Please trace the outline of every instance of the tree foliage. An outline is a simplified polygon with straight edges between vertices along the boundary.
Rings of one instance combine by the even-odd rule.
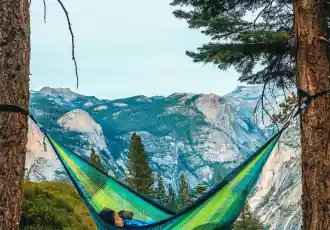
[[[177,196],[171,184],[169,184],[168,188],[167,203],[167,207],[173,210],[174,211],[176,211],[178,209]]]
[[[239,81],[249,84],[262,84],[264,85],[261,97],[257,104],[256,108],[262,107],[262,119],[265,112],[271,119],[272,117],[263,102],[269,100],[268,95],[274,96],[274,89],[282,89],[283,92],[292,91],[292,87],[296,85],[296,76],[295,57],[297,49],[297,43],[295,39],[293,28],[293,18],[292,1],[284,0],[212,0],[208,1],[198,0],[172,0],[171,6],[180,7],[173,12],[176,17],[187,21],[189,28],[198,30],[210,38],[210,42],[197,48],[197,51],[187,51],[186,54],[198,63],[210,63],[215,65],[221,70],[226,70],[231,67],[235,68],[240,74]],[[327,15],[327,21],[330,22],[330,4],[326,4]],[[328,31],[327,36],[330,37],[330,28],[328,24]],[[270,94],[264,93],[268,91]]]
[[[295,83],[295,72],[290,44],[290,34],[292,31],[293,16],[292,9],[292,2],[287,0],[254,1],[248,0],[233,1],[231,0],[213,0],[209,1],[193,0],[174,0],[170,5],[177,6],[182,6],[189,9],[186,10],[182,9],[175,10],[174,14],[177,18],[186,20],[190,29],[199,29],[204,34],[210,37],[211,42],[198,48],[197,52],[187,51],[187,55],[192,58],[194,62],[214,63],[223,71],[233,66],[241,75],[239,80],[248,84],[275,83],[280,87],[287,87]],[[259,12],[252,20],[247,17],[248,12],[251,14]],[[255,69],[259,63],[261,65],[261,69],[257,71]]]
[[[252,212],[247,202],[246,202],[241,214],[237,221],[235,222],[233,226],[233,230],[264,230],[265,228],[262,223],[258,219],[254,217]]]
[[[148,163],[148,157],[144,149],[141,137],[136,133],[134,132],[131,137],[130,146],[128,154],[128,162],[127,164],[128,174],[126,178],[126,181],[131,188],[140,193],[149,196],[153,196],[154,192],[153,189],[154,180],[151,168]]]
[[[273,115],[273,118],[275,122],[280,123],[284,123],[287,119],[292,113],[297,105],[298,101],[298,100],[297,96],[293,93],[289,96],[288,96],[286,100],[280,104],[279,105],[279,111]]]
[[[94,149],[92,148],[90,157],[90,161],[93,166],[98,169],[102,170],[101,161],[101,160],[100,156],[96,154]]]
[[[185,208],[185,207],[191,203],[191,201],[189,195],[189,184],[188,184],[184,175],[185,174],[181,174],[180,177],[179,187],[178,198],[178,208],[181,209]]]
[[[156,182],[157,182],[155,194],[157,200],[162,204],[166,204],[167,197],[164,185],[163,179],[160,173],[157,174],[157,178]]]
[[[192,200],[193,201],[194,201],[201,197],[206,192],[207,188],[207,186],[203,184],[199,184],[190,192],[190,196]]]

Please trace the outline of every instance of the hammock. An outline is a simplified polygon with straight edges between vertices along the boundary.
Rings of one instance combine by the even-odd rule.
[[[174,213],[153,201],[137,193],[116,179],[104,173],[96,168],[86,160],[67,148],[58,143],[53,139],[41,128],[54,149],[77,190],[84,201],[92,216],[98,228],[103,230],[136,229],[169,230],[203,230],[226,229],[230,228],[237,219],[249,193],[257,181],[258,177],[278,140],[286,127],[284,127],[256,152],[243,163],[229,174],[222,182],[209,191],[197,201],[179,213]],[[126,226],[122,228],[107,224],[102,221],[98,214],[104,208],[110,208],[117,211],[122,210],[128,210],[134,212],[134,218],[141,220],[153,220],[157,222],[143,227],[132,227]]]
[[[293,119],[299,115],[310,103],[313,99],[325,94],[330,94],[330,89],[323,90],[314,94],[310,94],[304,90],[298,89],[298,95],[306,98],[300,105],[296,112],[289,119],[278,133],[276,134],[254,154],[238,167],[234,170],[220,183],[208,192],[196,202],[179,213],[175,214],[158,204],[140,195],[112,177],[100,171],[87,161],[81,157],[58,143],[47,134],[39,124],[40,129],[51,144],[67,172],[77,190],[84,201],[92,216],[98,228],[103,230],[138,229],[163,230],[204,230],[227,229],[231,227],[238,217],[243,207],[248,194],[255,184],[264,166],[272,151],[284,130],[289,126]],[[133,211],[137,219],[146,220],[151,219],[158,222],[142,227],[127,227],[121,228],[104,223],[98,213],[104,208],[111,208],[117,211],[124,209]],[[33,121],[38,124],[35,118],[25,110],[15,105],[0,105],[0,111],[22,113],[30,116]]]

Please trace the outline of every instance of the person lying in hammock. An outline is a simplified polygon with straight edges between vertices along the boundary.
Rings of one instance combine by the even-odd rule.
[[[114,225],[118,227],[131,226],[143,226],[151,224],[155,222],[155,221],[150,220],[150,221],[137,220],[133,219],[134,214],[133,212],[123,211],[117,212],[111,209],[105,208],[99,214],[100,217],[105,223]]]

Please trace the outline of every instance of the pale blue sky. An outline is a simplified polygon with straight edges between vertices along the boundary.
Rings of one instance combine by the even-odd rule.
[[[45,86],[70,88],[75,92],[86,95],[93,95],[97,97],[110,99],[141,95],[151,96],[156,95],[167,95],[178,92],[199,93],[215,93],[221,95],[231,92],[238,84],[237,80],[239,75],[233,70],[221,71],[212,65],[203,65],[199,63],[193,63],[191,59],[185,55],[185,50],[193,50],[209,40],[196,30],[188,29],[187,23],[174,17],[172,13],[174,8],[169,5],[170,0],[122,0],[118,1],[110,0],[63,0],[70,15],[76,41],[76,55],[80,77],[79,91],[76,90],[76,79],[71,54],[71,40],[65,16],[56,0],[47,0],[47,24],[43,20],[43,1],[32,1],[31,10],[31,75],[30,88],[34,90],[38,90]]]

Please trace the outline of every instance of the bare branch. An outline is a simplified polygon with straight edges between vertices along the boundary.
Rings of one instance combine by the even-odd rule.
[[[271,6],[274,1],[275,0],[273,0],[269,2],[259,13],[255,19],[253,23],[254,24],[254,28],[255,30],[256,22],[258,19],[267,8]]]
[[[44,8],[44,23],[46,23],[46,13],[47,9],[46,4],[46,0],[43,0]]]
[[[273,100],[276,100],[276,95],[275,97],[274,91],[275,83],[273,83],[273,86],[271,90],[270,86],[271,88],[271,84],[268,84],[269,88],[268,86],[268,89],[271,95]]]
[[[275,112],[275,108],[274,107],[266,95],[265,98],[267,101],[270,107],[272,108],[273,112]],[[268,85],[270,85],[269,83]]]
[[[266,126],[264,117],[265,119],[264,113],[270,118],[274,125],[275,124],[278,128],[278,124],[277,122],[266,107],[264,99],[265,100],[266,100],[274,112],[275,110],[275,109],[271,103],[266,95],[266,88],[267,84],[269,89],[271,84],[270,80],[265,80],[264,84],[263,85],[263,89],[260,98],[259,98],[252,114],[252,118],[254,115],[256,122],[258,119],[258,115],[257,111],[261,105],[261,119],[262,123]]]
[[[287,101],[287,97],[284,87],[280,88],[282,89],[284,95],[285,101]]]
[[[71,25],[71,23],[68,12],[65,7],[61,0],[57,0],[61,6],[65,14],[67,19],[68,25],[72,40],[72,59],[74,63],[75,67],[75,70],[77,82],[77,88],[78,90],[79,81],[78,70],[76,61],[75,56],[74,47],[75,49],[74,36]]]
[[[284,4],[284,6],[286,10],[286,12],[290,13],[288,14],[293,13],[293,9],[291,8],[286,4]]]

